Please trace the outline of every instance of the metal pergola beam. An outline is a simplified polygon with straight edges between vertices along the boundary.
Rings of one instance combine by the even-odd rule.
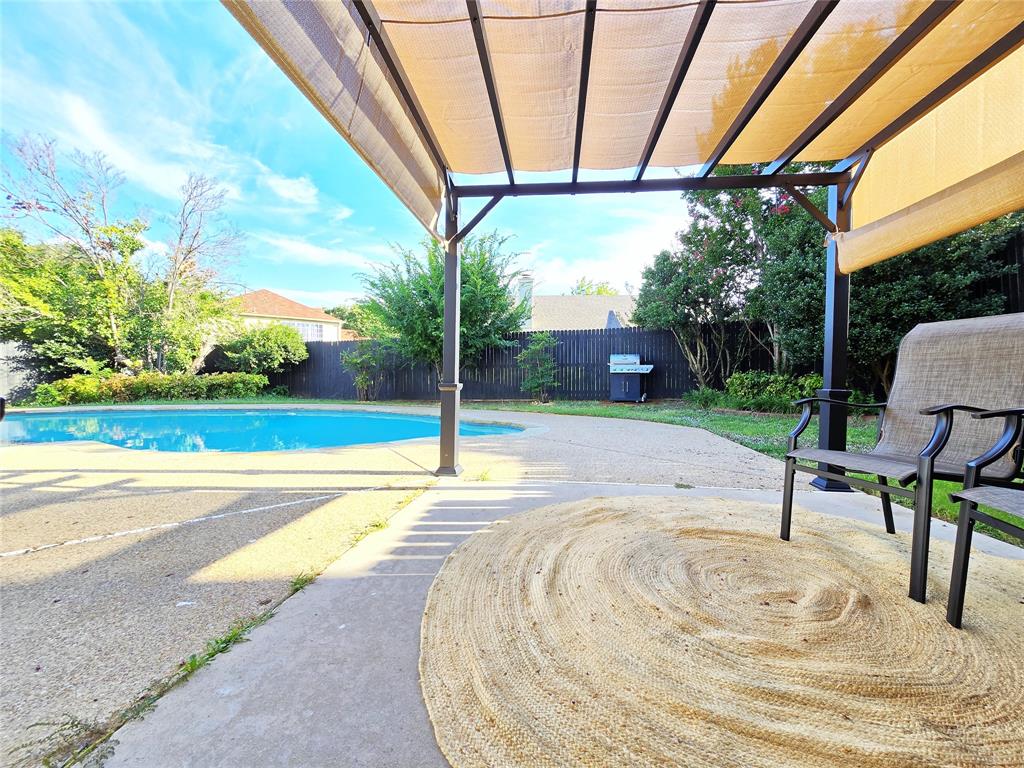
[[[585,11],[579,88],[572,171],[572,180],[574,184],[578,179],[582,147],[591,58],[596,17],[597,0],[587,0]]]
[[[408,80],[391,43],[375,10],[367,0],[355,0],[354,5],[370,37],[381,57],[399,92],[405,110],[413,122],[423,142],[442,175],[446,174],[449,166],[440,149],[440,145],[425,119],[422,108],[410,86]]]
[[[691,64],[715,6],[715,0],[701,0],[691,21],[668,85],[638,164],[635,180],[641,180],[652,157],[683,82]]]
[[[1024,22],[1021,22],[987,49],[955,73],[866,142],[848,158],[837,165],[836,168],[849,167],[855,163],[857,158],[877,149],[927,113],[939,105],[1018,48],[1024,43]]]
[[[754,116],[833,10],[838,4],[838,0],[816,0],[777,58],[773,63],[731,125],[723,135],[715,149],[701,168],[697,175],[706,178],[720,162],[742,131]]]
[[[818,221],[827,232],[834,233],[837,231],[837,225],[830,217],[823,212],[801,191],[795,186],[791,184],[787,184],[783,186],[791,196],[813,217]]]
[[[502,195],[497,195],[489,200],[473,218],[459,230],[455,236],[449,240],[449,244],[457,244],[463,240],[497,204],[502,199]]]
[[[514,184],[514,177],[508,144],[499,102],[494,81],[492,68],[478,0],[467,0],[467,8],[472,27],[482,74],[485,84],[505,169],[510,184]]]
[[[460,185],[452,188],[452,194],[459,198],[504,196],[508,197],[649,192],[776,188],[788,185],[811,186],[829,186],[849,181],[850,176],[848,172],[823,171],[794,174],[779,174],[774,176],[746,175],[630,180],[619,180],[576,182],[543,182],[535,183]]]
[[[795,156],[805,148],[897,63],[955,8],[959,5],[962,0],[933,0],[918,17],[897,36],[873,62],[816,117],[812,123],[796,138],[778,158],[764,169],[763,173],[770,175],[776,174],[793,160]]]

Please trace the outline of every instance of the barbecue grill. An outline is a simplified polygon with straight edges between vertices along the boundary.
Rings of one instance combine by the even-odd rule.
[[[654,366],[650,364],[641,364],[639,354],[611,354],[609,360],[610,382],[610,400],[617,402],[642,402],[646,400],[646,395],[643,377],[652,371]]]

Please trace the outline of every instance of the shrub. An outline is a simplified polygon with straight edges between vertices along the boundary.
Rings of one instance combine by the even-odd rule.
[[[548,402],[550,390],[559,385],[555,378],[557,368],[554,358],[554,351],[558,342],[551,333],[544,331],[531,335],[528,345],[516,358],[519,366],[525,371],[521,389],[542,402]]]
[[[761,371],[749,371],[733,373],[726,382],[726,392],[738,402],[742,402],[758,400],[787,400],[791,401],[799,398],[800,390],[796,381],[789,375],[772,373]]]
[[[102,402],[129,402],[143,400],[215,399],[220,398],[244,398],[257,396],[268,384],[267,377],[261,374],[239,373],[222,373],[205,375],[183,374],[164,374],[156,372],[144,372],[135,376],[79,374],[50,383],[40,384],[35,388],[33,402],[38,405],[50,406]]]
[[[223,346],[223,350],[232,367],[237,371],[260,374],[266,374],[279,372],[308,358],[308,350],[297,329],[283,324],[272,324],[252,328]]]
[[[799,397],[804,398],[816,396],[818,390],[824,388],[824,380],[821,374],[812,373],[799,377],[796,382]]]
[[[30,401],[35,404],[43,406],[58,406],[68,404],[62,393],[58,387],[51,383],[42,383],[35,386],[33,397]]]
[[[342,352],[340,356],[342,366],[353,375],[358,399],[364,401],[376,400],[383,381],[385,352],[381,344],[370,340],[359,341],[354,348]]]
[[[708,410],[720,404],[723,393],[710,387],[701,387],[686,394],[686,399],[701,409]]]
[[[267,377],[261,374],[234,372],[204,375],[196,378],[204,379],[206,384],[206,395],[207,399],[232,398],[236,399],[254,397],[260,394],[269,384]],[[283,388],[286,396],[288,388]],[[283,389],[279,386],[276,390]]]

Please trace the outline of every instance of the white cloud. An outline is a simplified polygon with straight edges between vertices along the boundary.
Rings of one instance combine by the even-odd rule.
[[[354,210],[344,205],[340,205],[331,216],[331,221],[336,223],[344,221],[349,218],[354,214]]]
[[[297,178],[290,178],[276,174],[270,173],[265,176],[263,180],[270,189],[281,198],[300,205],[311,206],[317,204],[319,191],[308,175]]]
[[[258,241],[269,247],[259,249],[256,254],[258,258],[277,263],[300,263],[324,266],[347,266],[359,269],[364,269],[370,266],[373,260],[360,253],[344,248],[330,248],[312,243],[300,237],[271,233],[262,233],[254,236]]]
[[[61,130],[64,147],[73,146],[89,152],[99,151],[104,153],[112,164],[124,173],[126,178],[165,198],[173,199],[179,197],[180,188],[188,176],[188,167],[182,163],[156,157],[145,146],[140,146],[130,137],[117,134],[109,128],[99,111],[77,94],[63,93],[61,99],[63,112],[74,127],[74,133],[69,136],[66,128]]]
[[[521,257],[520,266],[534,270],[537,294],[544,295],[568,293],[578,279],[584,276],[596,282],[607,282],[620,291],[626,292],[628,286],[635,291],[641,283],[643,269],[651,264],[655,255],[663,249],[672,248],[676,242],[676,232],[686,227],[686,217],[678,198],[664,200],[652,200],[646,205],[603,209],[607,232],[582,237],[573,253],[561,254],[554,252],[555,243],[551,240],[543,240],[531,246]]]

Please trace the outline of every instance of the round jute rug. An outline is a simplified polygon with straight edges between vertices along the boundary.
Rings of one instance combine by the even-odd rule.
[[[723,499],[673,498],[598,499],[534,510],[474,535],[452,554],[432,585],[422,626],[420,669],[422,689],[441,749],[455,768],[480,766],[1024,766],[1024,563],[976,554],[972,558],[964,631],[953,629],[943,620],[952,547],[933,541],[928,605],[908,599],[909,544],[906,535],[888,536],[878,527],[798,510],[792,543],[778,540],[779,508]]]

